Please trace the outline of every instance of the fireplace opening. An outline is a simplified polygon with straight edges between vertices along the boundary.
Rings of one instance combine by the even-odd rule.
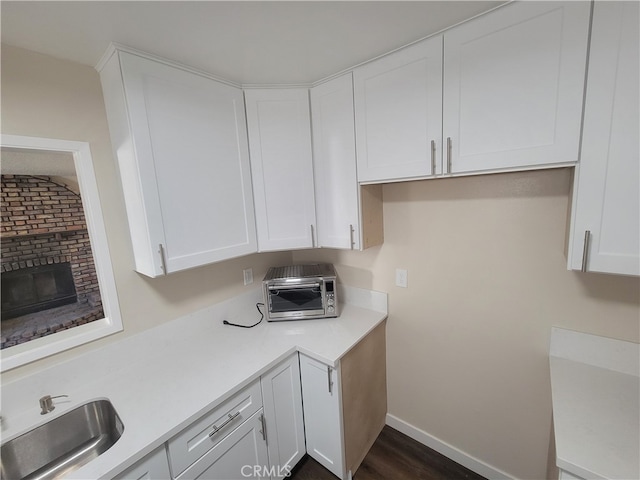
[[[78,300],[70,262],[64,262],[31,267],[3,273],[2,278],[2,300],[1,314],[3,320],[8,319],[74,303]]]

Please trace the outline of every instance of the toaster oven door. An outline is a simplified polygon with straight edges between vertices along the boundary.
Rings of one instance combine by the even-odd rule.
[[[308,282],[310,283],[290,284],[286,285],[282,284],[267,285],[266,292],[268,304],[268,320],[291,320],[309,318],[316,318],[323,317],[325,313],[324,306],[324,296],[323,287],[321,282]]]

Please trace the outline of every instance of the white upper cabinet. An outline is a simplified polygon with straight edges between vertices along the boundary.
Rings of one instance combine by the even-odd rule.
[[[242,90],[181,68],[116,49],[100,71],[113,148],[117,158],[122,182],[137,271],[152,277],[255,252],[257,248],[249,161]]]
[[[576,169],[568,268],[578,270],[640,276],[640,124],[639,120],[640,50],[639,18],[640,6],[638,2],[603,2],[595,2],[586,97],[583,139],[580,163]]]
[[[356,122],[358,181],[365,182],[442,174],[441,154],[442,120],[442,36],[437,36],[408,47],[369,63],[353,70]]]
[[[316,245],[315,232],[316,226],[310,124],[309,95],[307,88],[287,88],[283,89],[250,89],[245,91],[245,97],[255,203],[259,250],[264,251],[309,248]]]
[[[576,163],[578,156],[590,11],[590,1],[567,2],[517,2],[475,19],[445,33],[444,44],[444,111],[445,173],[476,172],[487,170],[527,168],[553,164]]]
[[[310,89],[312,120],[313,146],[318,246],[323,247],[350,249],[360,249],[359,191],[356,166],[352,74],[349,73]]]
[[[434,177],[439,175],[493,172],[576,164],[578,157],[590,13],[590,2],[515,2],[355,69],[354,76],[358,180],[363,183]]]

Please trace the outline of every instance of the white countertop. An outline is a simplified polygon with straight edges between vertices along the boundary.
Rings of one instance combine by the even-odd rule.
[[[640,478],[640,350],[638,344],[554,328],[552,334],[550,360],[554,426],[556,450],[556,464],[561,469],[585,479],[620,479],[631,480]]]
[[[2,436],[4,441],[15,437],[78,406],[98,398],[109,398],[125,426],[123,436],[106,452],[71,474],[68,478],[83,479],[109,478],[135,463],[221,402],[247,385],[291,354],[298,351],[332,366],[365,336],[387,317],[386,294],[347,287],[341,289],[342,306],[340,317],[331,319],[262,323],[251,329],[222,325],[223,318],[235,323],[251,324],[260,319],[254,304],[262,299],[260,290],[256,289],[201,311],[173,321],[90,352],[72,361],[57,365],[24,379],[3,385],[2,398]],[[56,410],[45,417],[39,415],[38,398],[47,395],[69,394],[69,399],[56,399]]]

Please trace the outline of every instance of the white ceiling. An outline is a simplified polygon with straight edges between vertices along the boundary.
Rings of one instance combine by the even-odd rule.
[[[229,80],[244,84],[311,83],[363,62],[488,10],[504,2],[500,1],[283,1],[76,1],[68,2],[46,1],[2,1],[0,5],[2,42],[60,58],[92,66],[97,64],[109,43],[113,41],[195,67]]]

